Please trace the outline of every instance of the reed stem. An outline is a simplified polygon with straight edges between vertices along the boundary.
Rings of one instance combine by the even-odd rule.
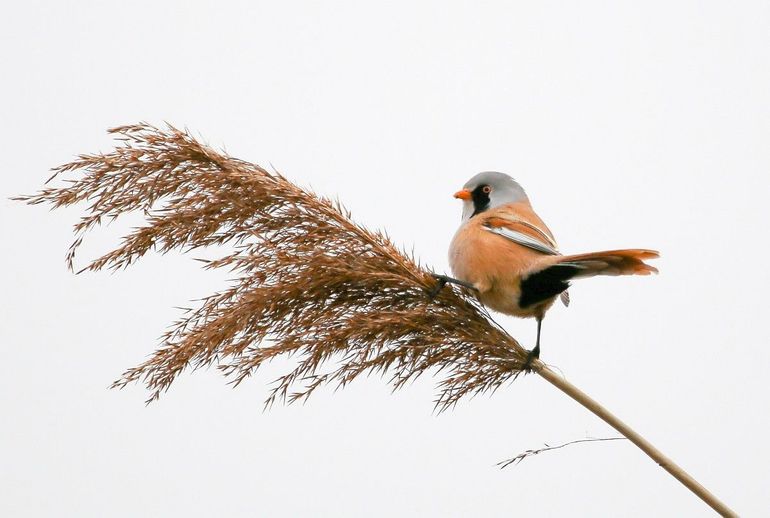
[[[638,433],[600,404],[577,387],[556,373],[538,359],[533,365],[533,370],[544,379],[590,411],[615,429],[638,447],[658,464],[719,514],[726,517],[737,517],[738,515],[678,465],[664,454]]]

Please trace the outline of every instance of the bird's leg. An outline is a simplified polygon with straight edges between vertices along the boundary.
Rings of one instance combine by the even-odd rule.
[[[526,360],[522,368],[522,370],[529,372],[531,369],[531,364],[534,359],[539,359],[540,351],[540,337],[541,333],[542,317],[537,317],[537,333],[536,344],[534,348],[528,353]]]
[[[457,279],[443,275],[435,274],[431,275],[437,280],[437,284],[433,287],[429,293],[431,299],[435,297],[445,286],[448,283],[456,284],[470,289],[476,290],[476,288],[473,284]]]

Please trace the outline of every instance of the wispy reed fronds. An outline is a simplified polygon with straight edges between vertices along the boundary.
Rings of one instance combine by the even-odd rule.
[[[229,244],[228,253],[204,266],[234,270],[238,278],[225,290],[205,298],[197,309],[190,310],[166,332],[157,351],[146,362],[125,372],[113,385],[119,388],[136,381],[144,382],[151,393],[148,402],[158,398],[184,369],[216,365],[236,386],[266,362],[281,355],[296,359],[295,367],[277,380],[266,401],[306,399],[321,384],[345,385],[363,373],[382,373],[397,389],[425,372],[441,373],[436,404],[441,411],[467,395],[493,390],[520,372],[526,359],[526,350],[494,323],[472,295],[450,286],[433,298],[428,295],[437,280],[410,255],[398,249],[384,233],[368,230],[352,221],[348,212],[338,203],[301,188],[276,173],[216,151],[172,126],[161,129],[144,123],[109,130],[121,143],[108,154],[80,155],[77,160],[54,169],[54,176],[72,177],[63,186],[46,188],[34,195],[19,198],[29,203],[65,206],[86,203],[85,216],[75,225],[75,239],[66,257],[70,268],[85,233],[128,212],[143,211],[147,223],[126,236],[118,247],[87,265],[83,270],[120,269],[128,266],[150,251],[187,250]]]
[[[513,457],[497,463],[501,470],[511,465],[516,465],[520,463],[526,458],[538,455],[545,452],[557,450],[576,444],[613,441],[628,439],[625,437],[592,438],[588,436],[587,438],[575,440],[564,443],[554,446],[545,443],[542,448],[534,449],[529,449],[522,452]]]

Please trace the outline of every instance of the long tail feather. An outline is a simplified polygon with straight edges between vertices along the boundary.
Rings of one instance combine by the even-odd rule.
[[[580,270],[573,278],[585,277],[597,275],[646,275],[659,272],[656,268],[645,263],[644,260],[659,258],[659,253],[653,250],[639,249],[628,249],[626,250],[614,250],[564,256],[560,257],[557,264],[576,266]]]

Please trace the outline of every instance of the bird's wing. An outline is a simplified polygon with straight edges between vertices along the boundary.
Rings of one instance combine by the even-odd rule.
[[[546,232],[534,225],[514,216],[498,216],[489,218],[483,225],[486,230],[504,237],[518,244],[548,255],[560,255],[553,240]]]

